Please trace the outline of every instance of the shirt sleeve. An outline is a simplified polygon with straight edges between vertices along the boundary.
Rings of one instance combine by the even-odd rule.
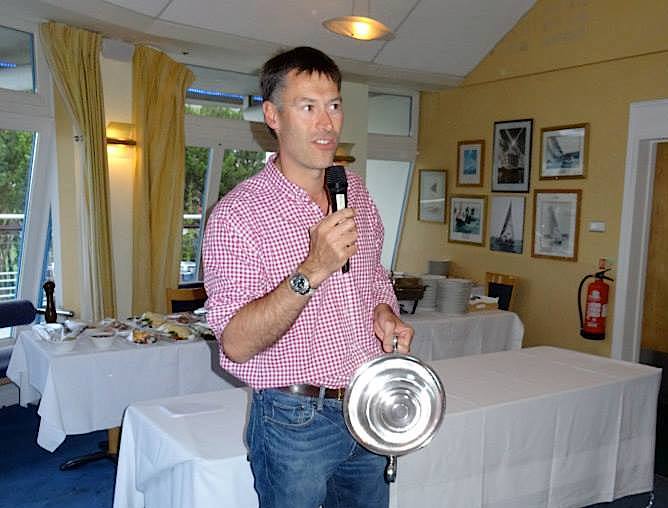
[[[259,251],[253,243],[250,228],[245,227],[242,221],[234,218],[235,214],[229,209],[219,205],[212,214],[207,224],[203,244],[203,262],[204,284],[208,299],[206,304],[207,314],[207,322],[218,339],[233,316],[246,304],[262,296],[265,292],[266,281]]]

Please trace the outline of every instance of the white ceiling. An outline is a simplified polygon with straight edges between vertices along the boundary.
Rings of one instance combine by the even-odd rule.
[[[347,79],[423,89],[437,89],[455,85],[469,73],[532,6],[536,0],[1,0],[2,10],[16,16],[56,20],[98,31],[107,36],[133,43],[142,42],[151,44],[190,63],[249,73],[255,73],[264,60],[283,47],[306,45],[318,47],[335,58],[342,68]],[[322,20],[350,14],[370,15],[387,25],[396,34],[392,41],[355,41],[331,33],[322,27]]]

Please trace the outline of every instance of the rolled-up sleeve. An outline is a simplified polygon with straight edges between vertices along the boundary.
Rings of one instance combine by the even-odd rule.
[[[218,204],[211,215],[207,224],[202,247],[204,271],[204,284],[208,299],[206,304],[207,314],[207,322],[218,339],[232,317],[246,304],[262,296],[265,292],[266,279],[260,259],[260,254],[252,239],[251,232],[244,228],[242,221],[236,220],[233,211]]]

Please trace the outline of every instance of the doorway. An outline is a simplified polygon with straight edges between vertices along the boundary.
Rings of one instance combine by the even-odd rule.
[[[643,310],[640,362],[662,368],[668,373],[668,303],[666,299],[668,295],[668,205],[663,197],[668,194],[668,143],[658,143],[656,147],[656,158],[653,189],[651,221],[649,225],[649,236]],[[663,375],[658,399],[655,459],[655,472],[668,477],[668,376]]]

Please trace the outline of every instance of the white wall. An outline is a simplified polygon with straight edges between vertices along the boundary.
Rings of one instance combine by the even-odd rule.
[[[111,228],[117,310],[117,317],[124,318],[131,315],[132,288],[132,202],[133,198],[134,148],[120,145],[109,147],[108,155],[110,186]],[[106,122],[131,122],[132,112],[132,69],[131,62],[114,60],[102,56],[101,66],[106,117]]]

